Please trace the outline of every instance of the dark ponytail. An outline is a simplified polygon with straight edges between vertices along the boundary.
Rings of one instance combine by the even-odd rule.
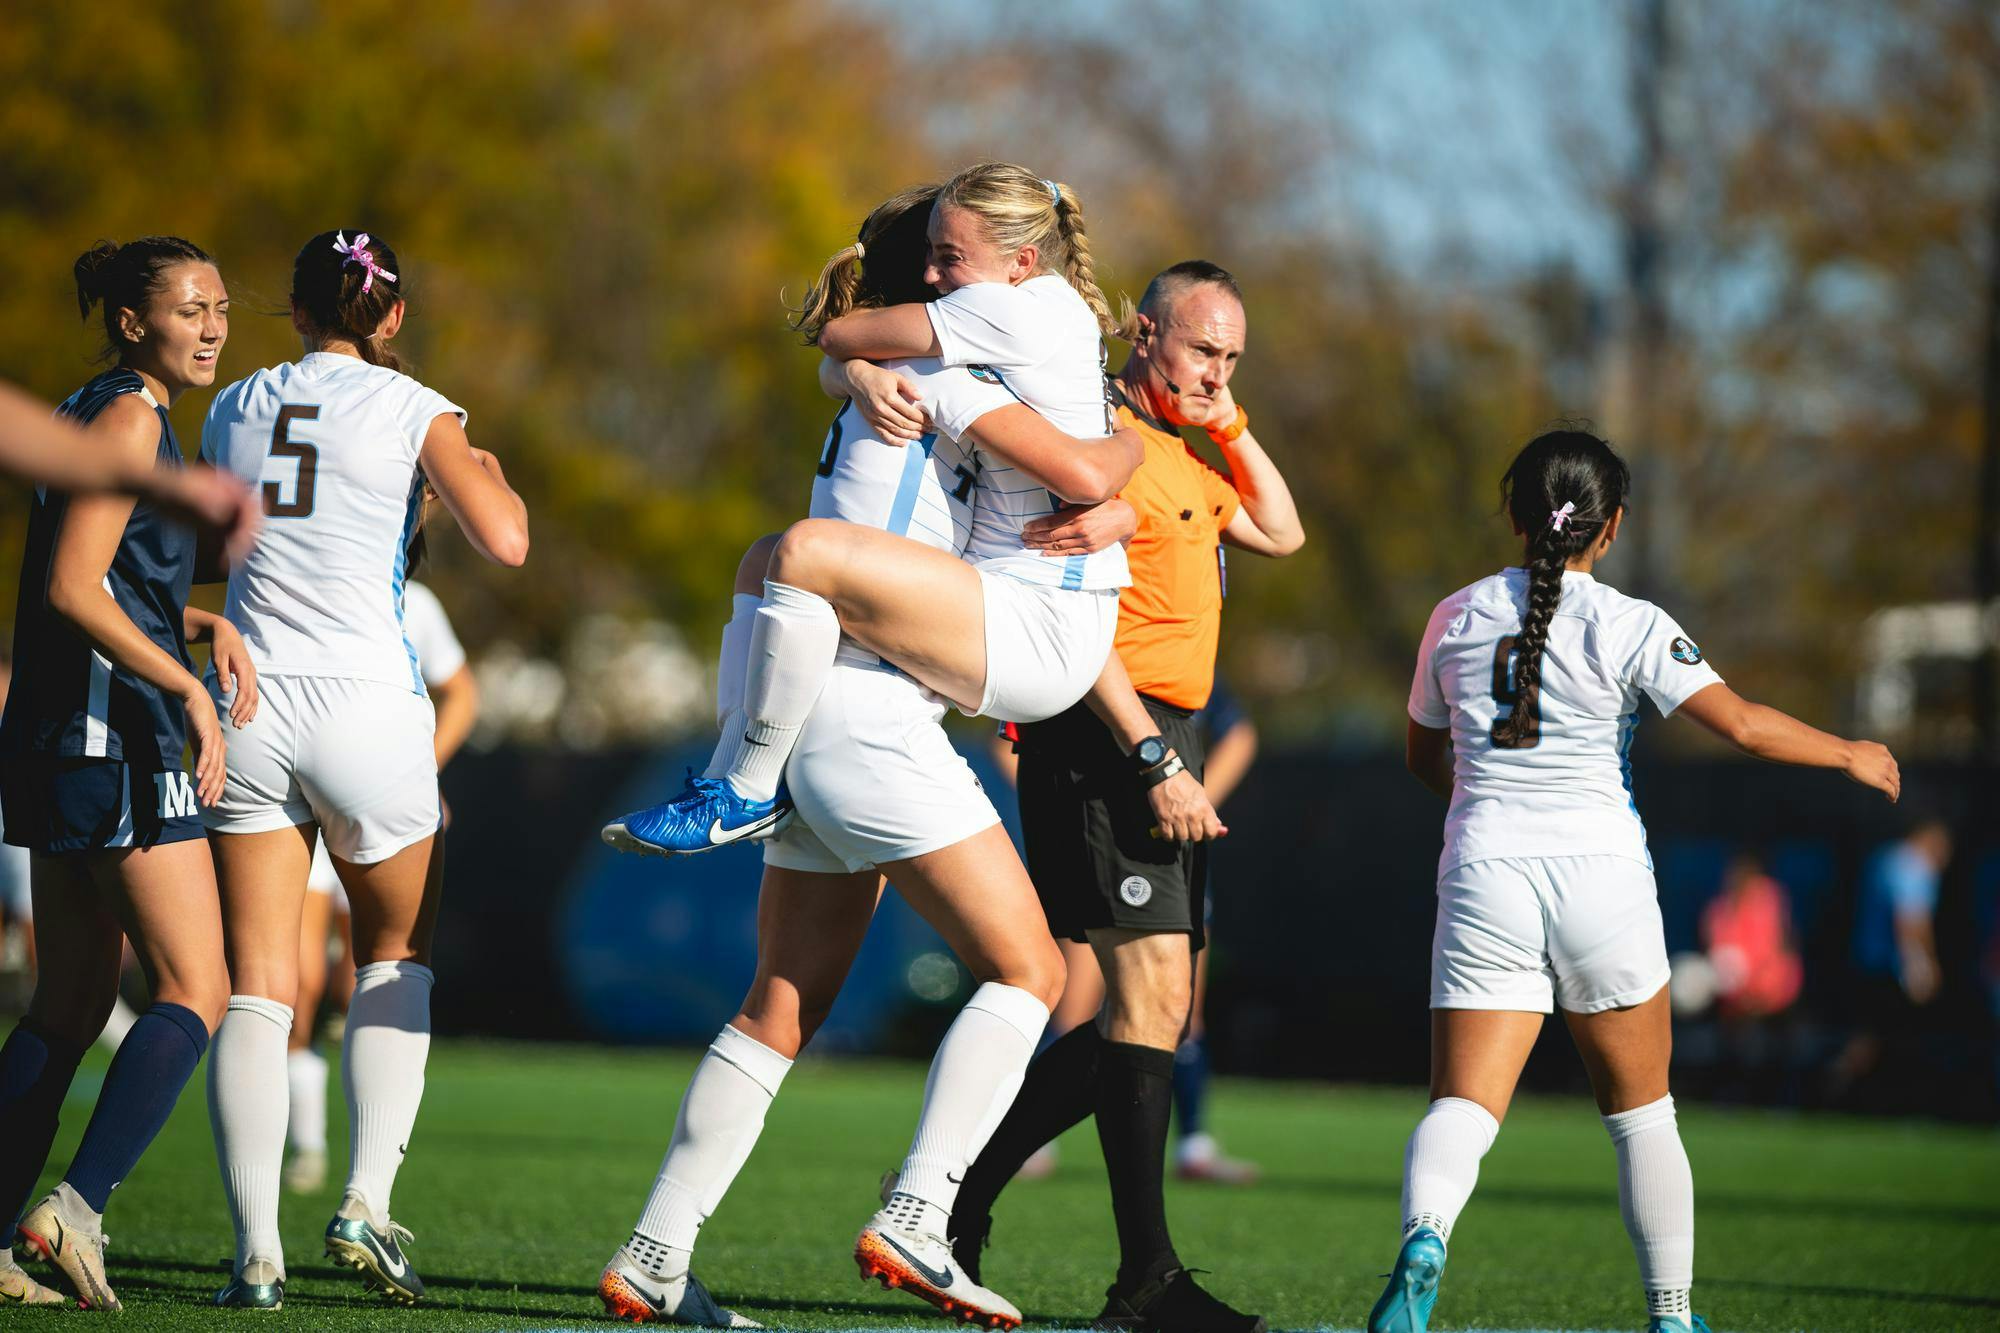
[[[1515,640],[1513,690],[1516,701],[1510,715],[1493,726],[1492,741],[1503,749],[1533,745],[1539,716],[1537,706],[1543,658],[1550,627],[1562,594],[1562,574],[1569,561],[1589,550],[1601,537],[1606,526],[1624,506],[1630,489],[1629,468],[1604,440],[1583,430],[1549,430],[1529,443],[1514,460],[1501,480],[1502,504],[1527,540],[1524,561],[1528,574],[1527,605],[1522,627]]]
[[[352,227],[320,233],[307,242],[295,259],[291,299],[311,331],[322,339],[336,338],[353,343],[363,361],[400,372],[404,363],[375,334],[398,302],[405,299],[402,264],[386,241],[365,229]]]
[[[101,304],[104,340],[98,359],[105,361],[116,360],[125,343],[117,315],[121,308],[143,313],[152,297],[164,287],[167,270],[184,263],[214,264],[212,258],[193,243],[174,236],[148,236],[120,245],[104,239],[78,257],[73,266],[80,316],[87,321],[93,307]]]

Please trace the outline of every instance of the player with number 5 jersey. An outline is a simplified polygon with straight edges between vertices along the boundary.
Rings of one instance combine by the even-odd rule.
[[[1405,1153],[1402,1245],[1387,1286],[1368,1318],[1368,1333],[1424,1333],[1437,1296],[1452,1228],[1470,1195],[1546,1014],[1560,1007],[1584,1062],[1617,1160],[1621,1209],[1638,1262],[1651,1333],[1706,1333],[1690,1306],[1694,1245],[1693,1182],[1667,1083],[1671,1035],[1663,922],[1627,760],[1643,699],[1691,718],[1749,754],[1773,762],[1836,769],[1895,800],[1901,791],[1897,763],[1881,744],[1846,741],[1735,695],[1666,611],[1597,582],[1591,571],[1621,533],[1630,481],[1627,466],[1604,441],[1582,430],[1556,429],[1528,443],[1502,478],[1502,498],[1525,548],[1523,564],[1483,579],[1441,601],[1428,621],[1409,696],[1408,767],[1448,801],[1431,966],[1432,1100]]]
[[[231,997],[210,1065],[211,1112],[225,1188],[238,1233],[234,1273],[217,1304],[268,1307],[280,1301],[285,1271],[276,1218],[288,1109],[286,1057],[298,963],[298,924],[316,837],[324,837],[351,903],[357,976],[343,1052],[352,1148],[346,1193],[325,1234],[328,1256],[355,1268],[393,1300],[415,1301],[424,1291],[400,1245],[410,1234],[389,1218],[390,1191],[416,1119],[429,1043],[430,950],[436,907],[425,876],[439,820],[433,710],[403,625],[405,580],[427,480],[476,549],[496,563],[520,566],[528,548],[526,510],[492,456],[469,445],[463,409],[403,372],[389,345],[405,321],[405,267],[381,236],[352,228],[315,235],[300,252],[293,271],[292,318],[306,355],[233,384],[216,397],[204,430],[203,455],[262,489],[265,539],[230,573],[226,615],[271,670],[259,718],[231,734],[233,764],[223,796],[207,814],[218,865],[231,964]]]

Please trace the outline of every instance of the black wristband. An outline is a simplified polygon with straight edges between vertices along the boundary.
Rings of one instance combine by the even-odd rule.
[[[1166,759],[1157,764],[1142,770],[1139,776],[1142,786],[1149,790],[1160,785],[1186,770],[1186,765],[1177,753],[1169,753]]]

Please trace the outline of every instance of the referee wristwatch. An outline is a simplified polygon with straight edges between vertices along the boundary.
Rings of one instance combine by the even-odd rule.
[[[1141,740],[1132,752],[1131,758],[1139,770],[1139,777],[1144,787],[1149,789],[1161,784],[1185,770],[1185,765],[1179,755],[1170,751],[1163,737],[1156,735]]]

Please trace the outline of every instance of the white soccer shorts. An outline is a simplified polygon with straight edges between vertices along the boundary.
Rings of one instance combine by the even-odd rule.
[[[247,727],[236,729],[218,697],[227,743],[225,788],[219,803],[203,812],[212,832],[254,834],[317,821],[328,849],[345,860],[363,865],[381,861],[439,830],[440,810],[434,747],[435,712],[429,699],[404,687],[347,678],[261,674],[258,712]]]
[[[786,784],[798,814],[782,833],[765,843],[766,865],[829,874],[846,874],[948,847],[1000,822],[998,814],[964,758],[957,753],[939,723],[948,705],[912,679],[852,645],[844,645],[786,768]]]
[[[1654,876],[1644,863],[1618,856],[1589,855],[1569,857],[1488,859],[1461,864],[1441,874],[1432,957],[1431,1008],[1550,1012],[1558,1002],[1567,1012],[1590,1013],[1632,1006],[1649,998],[1668,982],[1669,968]]]
[[[1113,644],[1117,623],[1118,596],[1115,590],[1070,590],[981,571],[987,660],[986,682],[978,714],[1005,721],[1035,723],[1062,713],[1083,698],[1101,674]]]

